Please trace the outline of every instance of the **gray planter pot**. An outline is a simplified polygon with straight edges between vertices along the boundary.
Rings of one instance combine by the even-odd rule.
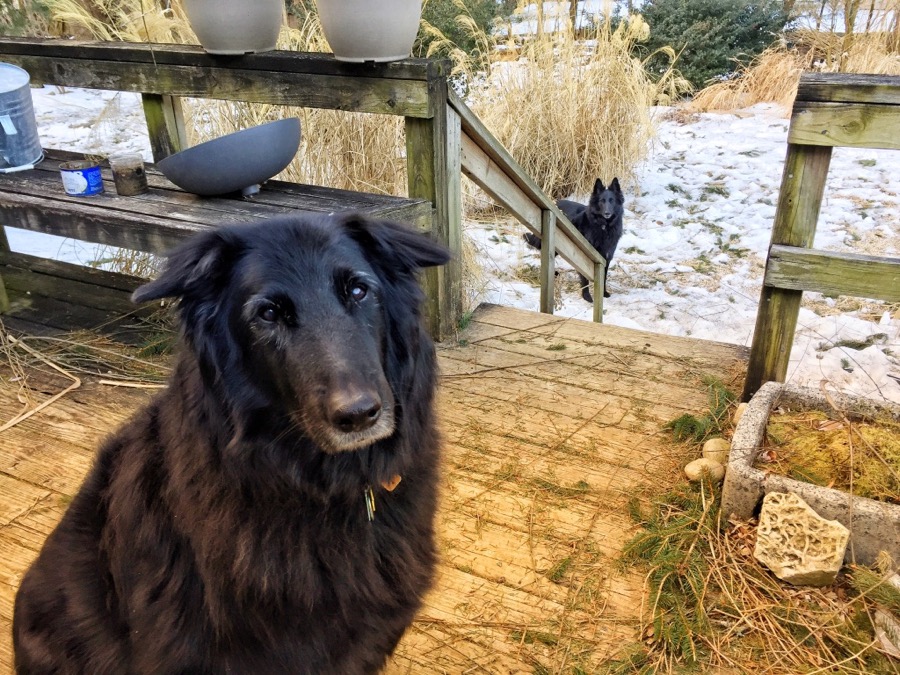
[[[369,61],[382,62],[403,59],[409,56],[418,31],[422,6],[421,0],[316,0],[322,29],[336,59],[351,62],[364,62]]]
[[[203,196],[215,196],[240,191],[246,196],[259,192],[259,184],[271,178],[286,168],[293,159],[299,146],[301,135],[300,120],[294,116],[238,131],[194,146],[169,156],[158,162],[157,167],[171,182],[186,191]]]
[[[747,519],[755,515],[764,496],[771,492],[793,493],[799,496],[824,518],[838,520],[851,531],[846,560],[871,565],[881,550],[890,554],[896,566],[900,566],[900,506],[866,498],[854,497],[840,490],[817,486],[760,470],[753,465],[764,444],[767,423],[772,409],[779,404],[795,410],[817,410],[837,418],[832,406],[822,393],[817,390],[770,382],[759,389],[749,403],[735,430],[723,488],[722,507],[725,514]],[[851,396],[832,394],[830,399],[852,420],[889,417],[900,422],[900,406],[886,402]]]
[[[196,0],[183,0],[183,7],[192,28],[204,49],[211,54],[236,55],[274,50],[283,20],[284,8],[284,0]]]

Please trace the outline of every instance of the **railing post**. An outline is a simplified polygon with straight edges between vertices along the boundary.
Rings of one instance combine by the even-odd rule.
[[[187,147],[187,139],[183,112],[180,98],[171,96],[143,93],[142,100],[145,118],[147,125],[154,162],[158,162],[172,154],[179,152]]]
[[[773,229],[771,243],[791,246],[812,247],[824,191],[832,150],[829,146],[800,145],[789,143]],[[743,397],[746,402],[765,381],[785,381],[802,297],[802,291],[763,286],[759,304]]]
[[[605,278],[606,262],[594,264],[593,293],[593,322],[602,323],[603,305],[605,294]]]
[[[427,84],[432,118],[405,118],[409,198],[425,198],[433,203],[432,235],[449,247],[453,256],[451,262],[442,267],[426,269],[423,281],[427,297],[429,326],[435,340],[442,340],[455,334],[462,311],[462,272],[461,261],[462,239],[461,168],[461,122],[458,114],[449,107],[447,79],[442,62],[432,62]]]
[[[0,315],[8,310],[10,305],[9,300],[2,277],[0,274]],[[11,251],[5,231],[2,225],[0,225],[0,253],[8,253]]]
[[[556,217],[550,210],[541,210],[541,260],[540,283],[540,311],[549,314],[553,314],[555,302],[555,266],[556,244]]]

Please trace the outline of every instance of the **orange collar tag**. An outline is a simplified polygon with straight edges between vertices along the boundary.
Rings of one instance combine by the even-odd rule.
[[[383,488],[389,492],[393,491],[401,481],[402,479],[400,475],[395,475],[388,481],[383,481],[381,484]]]

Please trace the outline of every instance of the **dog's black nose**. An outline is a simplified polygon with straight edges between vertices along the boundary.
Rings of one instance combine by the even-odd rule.
[[[380,417],[382,408],[380,400],[371,394],[365,393],[356,393],[355,395],[335,397],[331,413],[331,422],[334,427],[345,433],[363,431],[373,426]]]

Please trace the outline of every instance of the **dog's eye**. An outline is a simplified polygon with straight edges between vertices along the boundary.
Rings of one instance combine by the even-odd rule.
[[[261,307],[257,314],[259,318],[266,322],[272,323],[278,320],[279,314],[277,307],[274,305],[269,304]]]
[[[363,300],[368,293],[368,286],[360,282],[354,282],[349,289],[349,295],[352,300],[359,302]]]

